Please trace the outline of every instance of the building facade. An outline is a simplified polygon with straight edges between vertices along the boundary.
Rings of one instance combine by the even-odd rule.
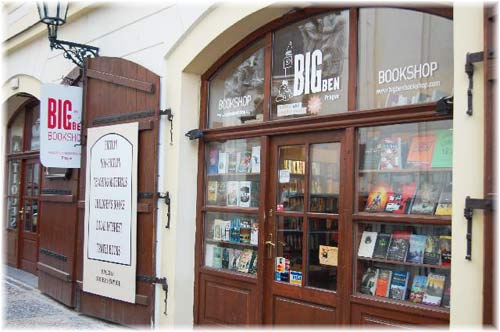
[[[494,325],[494,232],[491,211],[473,210],[470,233],[464,213],[466,198],[491,198],[494,193],[494,58],[488,53],[493,47],[494,13],[484,5],[368,6],[347,5],[316,8],[296,3],[292,6],[278,3],[142,6],[119,4],[70,4],[67,23],[59,29],[59,38],[99,46],[101,56],[88,61],[84,72],[77,69],[57,51],[51,52],[34,3],[11,3],[2,8],[9,25],[4,36],[3,123],[2,167],[7,181],[3,187],[4,243],[7,264],[38,274],[41,291],[84,313],[123,324],[162,326],[286,324],[381,325],[444,324],[452,327]],[[39,97],[42,83],[60,83],[84,86],[83,137],[89,127],[139,121],[138,254],[136,304],[127,304],[83,291],[83,245],[86,166],[72,171],[42,167],[38,156]],[[473,63],[472,99],[468,100],[469,77],[464,70],[467,53],[484,52],[481,61]],[[160,197],[169,194],[169,205]],[[168,290],[159,281],[165,276]]]

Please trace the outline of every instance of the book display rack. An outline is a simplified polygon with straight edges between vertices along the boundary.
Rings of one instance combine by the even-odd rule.
[[[259,226],[257,217],[260,186],[260,139],[241,139],[217,143],[207,144],[206,177],[206,201],[207,211],[204,218],[204,266],[211,268],[255,276],[257,272],[257,255]]]

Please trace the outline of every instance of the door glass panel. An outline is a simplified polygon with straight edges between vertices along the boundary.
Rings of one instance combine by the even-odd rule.
[[[18,202],[19,200],[17,196],[15,197],[9,197],[7,203],[8,224],[8,228],[15,229],[17,228],[18,208]]]
[[[9,129],[9,153],[23,152],[23,137],[25,113],[21,112],[15,119],[11,125]]]
[[[338,213],[339,184],[340,180],[340,166],[339,162],[340,158],[340,143],[324,143],[322,144],[312,144],[310,147],[310,161],[311,165],[310,170],[309,193],[309,211],[313,212],[332,213]]]
[[[38,104],[33,110],[32,117],[31,137],[30,150],[39,150],[40,148],[40,108]]]
[[[34,163],[33,176],[33,196],[36,197],[38,196],[39,188],[39,176],[40,170],[39,172],[40,164],[36,163],[35,165]]]
[[[276,239],[275,243],[276,247],[275,268],[275,280],[284,282],[300,286],[302,285],[302,259],[303,237],[303,232],[302,228],[303,224],[303,217],[296,217],[278,216],[276,223]]]
[[[31,191],[33,184],[33,165],[29,164],[27,164],[25,170],[25,190],[23,194],[25,196],[32,196],[32,191]]]
[[[31,200],[27,199],[25,199],[24,206],[24,211],[23,215],[24,221],[23,219],[24,225],[24,231],[26,231],[31,232],[33,223],[32,222],[32,211]]]
[[[308,254],[307,277],[307,286],[336,291],[337,289],[338,244],[338,224],[337,220],[326,219],[310,218],[308,221]]]
[[[278,189],[277,206],[276,211],[304,211],[305,173],[305,145],[294,145],[292,146],[283,146],[279,148]]]
[[[8,227],[13,229],[17,228],[18,209],[20,184],[20,161],[10,161],[9,164],[8,190],[7,213]]]

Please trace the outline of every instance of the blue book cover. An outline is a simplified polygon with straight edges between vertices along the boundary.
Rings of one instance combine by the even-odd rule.
[[[419,263],[419,264],[423,263],[424,253],[426,244],[426,240],[427,236],[425,235],[418,235],[412,234],[410,237],[410,247],[407,256],[407,262],[415,263]]]
[[[390,298],[402,300],[405,300],[408,286],[409,274],[409,272],[403,271],[395,271],[393,274],[390,289]]]

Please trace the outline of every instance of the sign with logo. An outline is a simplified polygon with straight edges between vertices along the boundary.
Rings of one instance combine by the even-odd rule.
[[[84,291],[127,302],[135,303],[136,256],[137,222],[137,186],[138,122],[125,124],[88,129],[87,148],[86,181],[83,289]]]
[[[81,146],[80,144],[81,136],[82,94],[83,88],[56,84],[44,84],[41,89],[40,124],[40,153],[41,163],[47,167],[70,168],[80,168]]]

